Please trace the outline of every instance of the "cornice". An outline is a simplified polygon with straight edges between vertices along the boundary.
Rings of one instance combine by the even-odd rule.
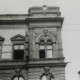
[[[8,70],[13,69],[17,69],[17,68],[21,69],[34,68],[40,67],[38,68],[42,67],[40,68],[45,67],[64,67],[68,64],[66,63],[41,63],[43,64],[39,63],[37,64],[30,64],[18,65],[0,65],[0,70],[5,69],[3,70],[8,69],[6,70],[10,69]]]
[[[35,22],[54,22],[52,21],[57,22],[61,22],[62,25],[64,18],[62,17],[49,17],[45,18],[27,18],[23,20],[18,19],[20,20],[0,20],[0,26],[2,24],[6,25],[4,24],[12,24],[10,25],[15,24],[27,24],[28,22],[28,24],[32,22],[34,23]]]
[[[44,18],[45,17],[41,18],[26,18],[26,22],[30,23],[41,22],[54,22],[52,21],[57,22],[61,22],[62,25],[64,18],[65,17],[50,17]]]
[[[29,15],[31,16],[35,14],[35,15],[38,14],[45,14],[43,13],[48,14],[56,14],[58,16],[62,15],[61,14],[61,12],[50,12],[48,11],[44,12],[40,11],[42,12],[38,11],[40,12],[31,12]]]
[[[11,25],[16,25],[21,24],[19,25],[23,24],[21,25],[26,24],[25,20],[0,20],[0,25],[8,25],[6,24]]]

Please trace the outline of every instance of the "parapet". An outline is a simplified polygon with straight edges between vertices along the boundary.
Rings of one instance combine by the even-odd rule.
[[[59,11],[60,8],[58,7],[48,7],[45,5],[42,7],[33,7],[29,8],[28,14],[31,16],[37,15],[35,16],[40,15],[48,15],[46,16],[50,15],[48,16],[52,15],[56,16],[60,16],[61,14]]]

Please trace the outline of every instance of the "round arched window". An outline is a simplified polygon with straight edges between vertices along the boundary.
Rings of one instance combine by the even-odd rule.
[[[23,80],[25,79],[21,76],[16,76],[11,80]]]
[[[47,76],[45,75],[40,79],[43,80],[47,80]]]
[[[41,77],[41,80],[53,80],[53,78],[52,74],[48,73],[50,74],[46,74]]]
[[[53,56],[52,52],[53,54],[52,50],[53,50],[52,46],[52,42],[51,39],[46,39],[48,40],[42,39],[40,41],[40,46],[39,44],[40,48],[39,46],[40,50],[39,48],[39,54],[40,58],[52,58]]]

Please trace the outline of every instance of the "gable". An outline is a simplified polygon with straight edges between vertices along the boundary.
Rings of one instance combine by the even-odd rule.
[[[25,37],[19,34],[14,36],[11,38],[11,41],[24,41],[25,39]]]

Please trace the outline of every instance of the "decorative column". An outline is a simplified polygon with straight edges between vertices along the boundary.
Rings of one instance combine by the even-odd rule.
[[[24,43],[25,47],[25,56],[27,63],[29,60],[29,46],[28,33],[28,28],[25,33],[25,45]]]

